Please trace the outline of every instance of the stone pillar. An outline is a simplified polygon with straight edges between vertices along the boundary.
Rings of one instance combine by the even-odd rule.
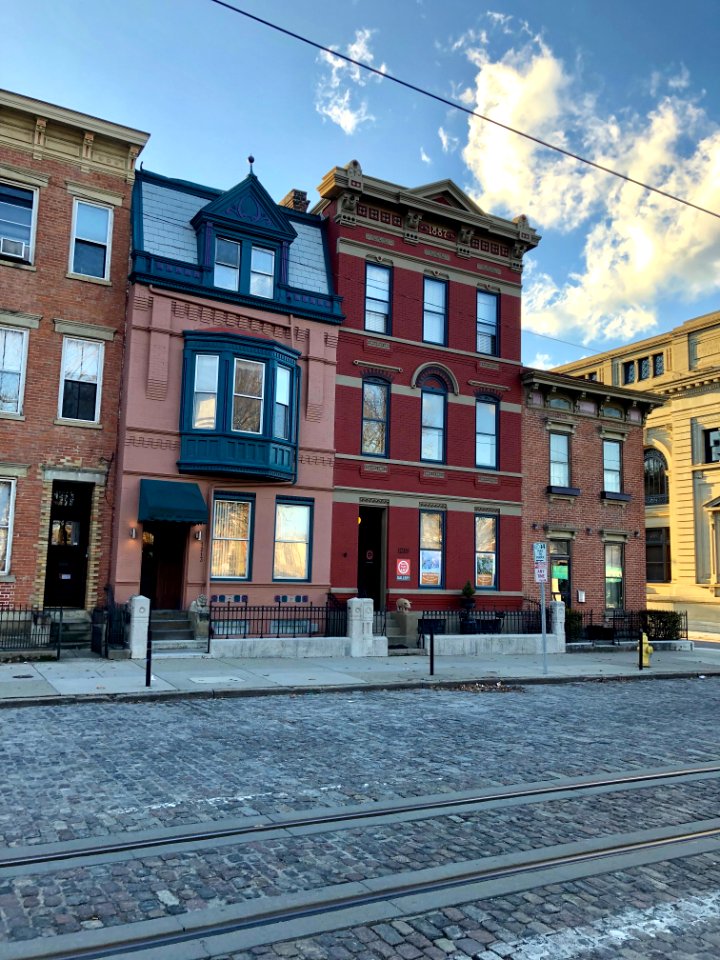
[[[549,652],[565,652],[566,647],[565,640],[565,618],[566,612],[564,603],[560,601],[551,601],[550,605],[551,609],[551,632],[554,636],[554,645],[549,643]]]
[[[150,600],[143,596],[132,596],[129,601],[130,609],[130,627],[129,638],[131,659],[144,659],[146,656],[150,609]]]
[[[371,655],[371,651],[373,647],[373,599],[361,598],[351,598],[347,605],[348,609],[347,628],[350,641],[350,655],[354,657]]]

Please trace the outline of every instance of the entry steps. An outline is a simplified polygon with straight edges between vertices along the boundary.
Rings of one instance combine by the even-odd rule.
[[[424,651],[418,648],[417,636],[407,637],[397,621],[396,615],[389,610],[386,615],[386,628],[385,632],[388,642],[388,654],[391,656],[420,656],[424,655]]]
[[[196,639],[189,615],[186,611],[170,610],[152,610],[150,620],[153,652],[161,653],[180,652],[207,652],[207,639]]]

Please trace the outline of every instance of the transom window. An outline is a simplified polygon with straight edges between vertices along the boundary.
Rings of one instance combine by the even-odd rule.
[[[388,455],[388,426],[389,384],[380,380],[365,380],[363,383],[362,400],[362,451],[364,455],[384,457]]]
[[[32,257],[34,211],[36,191],[5,183],[0,183],[0,256],[31,263]]]
[[[248,499],[240,499],[234,496],[219,494],[214,498],[213,515],[211,573],[211,578],[236,579],[246,579],[250,578],[252,501]]]
[[[496,401],[484,398],[476,400],[476,451],[475,458],[476,466],[495,469],[497,465],[497,414],[498,406]]]
[[[0,326],[0,411],[21,414],[24,388],[27,342],[27,332]]]
[[[443,281],[424,277],[423,332],[423,341],[444,345],[446,341],[447,295],[447,284]]]
[[[493,355],[497,355],[498,299],[497,295],[478,290],[477,296],[476,331],[476,352]]]
[[[497,517],[475,514],[475,588],[497,589]]]
[[[273,580],[309,580],[311,567],[311,539],[313,508],[313,502],[284,501],[278,500],[276,504],[273,573]]]
[[[444,576],[444,513],[439,511],[420,511],[420,587],[442,587]]]
[[[63,418],[97,423],[99,419],[104,344],[97,341],[65,337],[63,343],[62,366],[60,389],[59,417]]]
[[[109,280],[110,266],[111,233],[113,213],[110,208],[80,200],[75,200],[74,209],[70,271],[75,274]]]
[[[366,263],[365,323],[365,329],[381,333],[389,333],[390,319],[390,298],[391,272],[390,268],[373,264]]]

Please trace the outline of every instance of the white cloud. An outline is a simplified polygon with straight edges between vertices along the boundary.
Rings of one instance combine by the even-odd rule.
[[[657,302],[665,295],[698,296],[720,290],[720,221],[600,172],[483,121],[471,117],[463,157],[478,186],[475,198],[482,208],[505,216],[525,213],[541,232],[585,230],[582,268],[560,284],[556,278],[537,270],[526,281],[524,321],[527,328],[540,333],[572,333],[586,343],[602,338],[629,339],[649,332],[656,322]],[[527,39],[525,27],[521,44],[493,60],[485,44],[467,47],[465,53],[476,69],[472,105],[480,113],[715,211],[720,209],[720,130],[687,91],[691,79],[684,69],[665,83],[671,94],[657,97],[648,113],[607,114],[592,94],[580,89],[580,81],[539,37]],[[542,260],[542,243],[535,257]]]
[[[457,148],[459,144],[459,139],[451,135],[441,126],[438,130],[438,135],[440,139],[442,147],[444,153],[454,152]]]
[[[527,365],[527,366],[538,369],[549,369],[557,365],[553,360],[550,354],[546,353],[537,352],[535,356]]]
[[[425,151],[421,145],[420,150],[420,158],[423,163],[429,164],[433,163],[431,159]]]
[[[352,134],[361,125],[375,119],[368,109],[367,101],[361,98],[358,103],[355,87],[366,87],[371,80],[381,81],[379,77],[364,70],[356,64],[351,63],[332,53],[322,51],[318,59],[325,69],[316,89],[315,107],[318,113],[335,123],[347,134]],[[345,54],[353,59],[375,67],[375,58],[370,48],[370,40],[374,31],[367,29],[360,29],[355,32],[355,40],[346,47]],[[383,63],[375,68],[383,73],[387,72],[387,65]]]

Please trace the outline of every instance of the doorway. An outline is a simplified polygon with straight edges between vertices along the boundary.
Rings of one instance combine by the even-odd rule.
[[[144,523],[142,538],[142,554],[140,588],[141,594],[149,598],[154,609],[177,610],[182,608],[185,556],[188,533],[188,526],[182,523],[157,521]]]
[[[550,563],[551,599],[562,601],[566,607],[571,607],[571,570],[570,541],[564,540],[550,540],[548,547],[549,559]]]
[[[384,609],[385,603],[385,522],[386,512],[385,508],[359,506],[357,577],[358,596],[372,599],[375,609]]]
[[[84,608],[86,597],[89,537],[92,494],[94,485],[89,483],[53,481],[44,598],[44,604],[49,607],[56,606]]]

